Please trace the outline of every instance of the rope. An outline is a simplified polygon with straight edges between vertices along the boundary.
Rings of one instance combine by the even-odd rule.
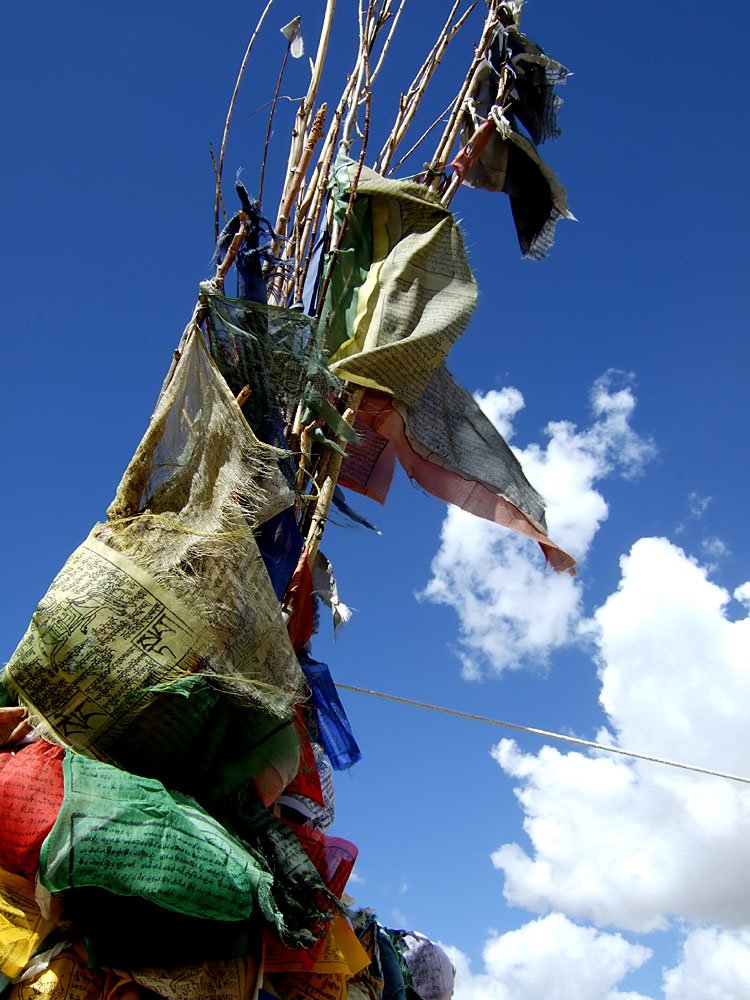
[[[371,690],[340,682],[335,682],[338,688],[428,710],[490,725],[514,730],[588,748],[664,765],[697,773],[750,784],[750,778],[730,773],[680,762],[669,759],[628,750],[542,729],[526,726],[458,710],[447,708],[416,700]]]

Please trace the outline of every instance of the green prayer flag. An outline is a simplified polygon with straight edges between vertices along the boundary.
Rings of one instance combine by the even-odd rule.
[[[188,796],[169,791],[157,780],[135,776],[116,767],[69,752],[63,762],[65,795],[61,811],[41,850],[39,875],[41,883],[52,892],[94,885],[121,896],[139,896],[164,908],[189,916],[228,921],[245,920],[259,903],[264,916],[273,923],[278,916],[271,898],[272,875],[261,868],[257,860],[222,826]]]

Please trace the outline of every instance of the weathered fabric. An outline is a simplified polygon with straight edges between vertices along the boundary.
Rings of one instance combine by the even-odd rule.
[[[293,719],[280,719],[260,709],[240,704],[219,690],[205,677],[193,676],[152,689],[153,701],[133,719],[122,735],[110,748],[110,755],[122,767],[136,774],[157,779],[167,787],[190,795],[209,811],[222,804],[241,787],[253,788],[261,802],[269,806],[295,774],[299,763],[299,743]]]
[[[407,474],[429,493],[485,519],[490,520],[534,539],[540,546],[551,566],[560,571],[571,571],[576,562],[547,536],[542,500],[525,478],[520,464],[501,436],[467,391],[456,383],[442,365],[432,378],[424,396],[415,407],[403,406],[382,393],[367,391],[360,407],[357,426],[366,425],[371,437],[377,436],[388,448],[368,450],[375,458],[375,466],[368,474],[366,456],[357,455],[356,446],[352,448],[353,469],[349,471],[346,460],[342,466],[342,482],[357,490],[359,481],[365,481],[365,491],[372,496],[371,483],[375,480],[382,487],[390,470],[390,460],[383,469],[379,464],[391,447]]]
[[[109,522],[103,534],[109,544],[130,556],[185,603],[219,640],[214,650],[205,650],[203,672],[222,676],[227,690],[245,691],[249,699],[279,715],[287,714],[296,697],[299,678],[278,605],[251,529],[290,506],[293,499],[277,467],[277,452],[263,445],[250,430],[226,384],[206,352],[199,329],[192,326],[172,381],[161,399],[148,430],[124,476],[108,514]]]
[[[286,787],[286,791],[293,795],[297,795],[316,803],[320,807],[324,807],[324,801],[320,778],[308,729],[306,719],[307,714],[301,705],[295,708],[295,725],[299,742],[300,751],[299,766],[297,772]]]
[[[36,901],[34,881],[0,869],[0,974],[12,979],[22,971],[54,926],[54,921],[43,916]]]
[[[227,830],[189,797],[166,789],[159,781],[137,777],[106,764],[69,752],[63,762],[65,794],[58,818],[42,846],[39,870],[40,882],[52,892],[84,887],[99,887],[119,896],[138,896],[164,908],[188,916],[227,921],[246,920],[257,907],[270,923],[282,922],[271,897],[272,876]]]
[[[328,667],[325,663],[315,660],[303,649],[298,656],[310,689],[309,703],[316,712],[319,739],[333,767],[337,770],[347,769],[360,760],[362,755],[352,731],[349,721]]]
[[[81,751],[104,755],[133,717],[153,700],[149,689],[197,672],[209,676],[239,703],[257,706],[285,718],[299,697],[302,675],[287,636],[279,606],[253,535],[253,528],[290,505],[291,496],[277,467],[276,451],[261,444],[246,424],[232,395],[203,347],[200,331],[192,324],[175,373],[120,484],[105,525],[99,526],[69,559],[32,616],[31,624],[5,670],[5,680],[59,741]]]
[[[35,876],[42,844],[57,818],[63,799],[62,759],[65,752],[60,748],[40,740],[14,752],[0,752],[0,869],[30,878]]]
[[[307,796],[286,790],[278,797],[277,804],[284,810],[282,816],[324,833],[333,822],[335,809],[335,791],[333,779],[333,769],[329,759],[320,745],[313,742],[312,749],[320,783],[323,800],[322,804]]]
[[[284,919],[274,922],[273,932],[286,947],[307,949],[314,956],[326,932],[328,924],[337,911],[336,899],[341,877],[345,883],[356,855],[356,847],[342,840],[345,846],[340,857],[333,853],[329,864],[328,855],[319,857],[315,852],[308,852],[300,841],[316,834],[297,827],[291,828],[253,800],[244,799],[237,802],[233,812],[234,826],[247,849],[274,875],[271,891],[276,906]]]
[[[555,87],[564,84],[570,71],[560,63],[546,54],[540,46],[518,30],[514,23],[499,29],[490,47],[488,58],[490,82],[486,101],[496,102],[499,74],[504,64],[508,63],[514,75],[509,89],[506,114],[512,119],[517,118],[528,132],[534,143],[539,144],[545,141],[558,138],[561,133],[556,117],[562,100],[555,92]],[[487,111],[480,109],[480,113],[486,115]]]
[[[481,63],[474,80],[474,91],[469,96],[461,133],[463,147],[451,165],[466,186],[506,193],[509,199],[522,254],[535,260],[546,256],[553,243],[556,224],[562,218],[575,218],[568,210],[565,190],[553,172],[539,157],[534,143],[558,136],[557,110],[561,102],[553,87],[565,81],[569,71],[559,63],[546,56],[538,46],[523,35],[512,25],[500,29],[493,40],[488,57]],[[497,104],[501,72],[504,67],[511,76],[511,83],[501,107]],[[531,140],[518,129],[518,120],[528,130]]]
[[[334,633],[335,638],[338,629],[350,620],[352,613],[351,609],[340,599],[333,566],[321,550],[318,550],[312,569],[313,595],[328,607],[331,613]]]
[[[337,347],[327,340],[331,356],[332,372],[357,384],[385,391],[410,404],[417,401],[430,377],[466,327],[476,301],[476,284],[467,261],[462,236],[451,214],[424,186],[408,181],[388,180],[364,167],[359,176],[357,198],[369,201],[373,244],[371,265],[356,292],[356,308],[347,308],[344,324],[349,338]],[[352,184],[358,165],[342,159],[335,170],[337,178],[348,175],[348,186]],[[340,181],[343,191],[347,189],[346,181]]]
[[[316,407],[327,398],[328,394],[341,388],[341,380],[329,370],[318,344],[317,325],[304,312],[221,296],[209,282],[201,285],[201,294],[208,310],[211,354],[235,397],[247,385],[251,392],[241,410],[255,433],[263,441],[283,447],[283,424],[278,417],[279,412],[291,419],[301,393],[305,404]],[[287,469],[282,456],[282,466]]]
[[[455,970],[449,957],[440,946],[418,932],[396,932],[396,946],[402,954],[410,972],[413,984],[422,1000],[448,1000],[452,997],[455,977]]]
[[[136,968],[121,972],[123,976],[147,990],[149,998],[154,994],[168,1000],[205,1000],[208,996],[223,1000],[254,1000],[260,962],[253,953],[234,958],[197,961],[170,969],[159,967]]]

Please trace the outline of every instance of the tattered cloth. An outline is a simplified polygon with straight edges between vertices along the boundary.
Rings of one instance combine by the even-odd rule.
[[[69,559],[41,602],[4,673],[4,683],[60,743],[105,758],[133,718],[155,699],[155,687],[197,673],[210,677],[216,687],[238,702],[287,719],[304,688],[304,679],[290,644],[280,609],[252,532],[254,528],[290,505],[292,497],[278,469],[277,451],[260,443],[245,422],[225,382],[205,350],[198,327],[190,325],[180,361],[110,507],[107,525],[99,526]]]
[[[410,405],[416,403],[432,375],[466,327],[477,300],[476,283],[468,263],[460,229],[452,215],[424,186],[408,181],[389,180],[364,167],[359,176],[356,199],[368,202],[372,238],[370,260],[366,259],[370,249],[367,240],[357,251],[359,266],[353,271],[350,298],[356,293],[356,303],[346,314],[352,321],[346,331],[347,339],[340,343],[331,336],[339,326],[332,318],[343,306],[329,293],[321,315],[321,330],[333,373],[358,385],[385,391]],[[335,192],[337,200],[346,204],[358,165],[342,157],[335,167]],[[347,227],[344,250],[353,249],[353,236]]]

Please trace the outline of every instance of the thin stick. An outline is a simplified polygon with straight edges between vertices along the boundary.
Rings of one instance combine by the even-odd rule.
[[[216,185],[219,191],[219,198],[220,206],[223,212],[226,221],[226,213],[224,209],[220,188],[220,178],[218,168],[213,149],[213,145],[209,141],[209,152]]]
[[[239,89],[254,42],[272,5],[275,0],[268,0],[249,42],[244,55],[229,104],[223,132],[217,171],[216,172],[216,184],[214,214],[214,220],[215,230],[214,239],[218,241],[219,231],[219,207],[221,199],[221,183],[226,146],[230,124]]]
[[[287,63],[291,48],[291,42],[288,41],[286,47],[283,57],[269,116],[267,126],[257,199],[259,204],[262,204],[262,198],[266,165],[273,121],[274,117],[283,76]]]
[[[325,13],[311,79],[307,93],[300,103],[293,127],[286,175],[281,197],[279,217],[274,230],[281,239],[286,236],[286,228],[281,229],[281,208],[286,200],[287,190],[292,181],[303,150],[304,135],[307,129],[313,105],[316,99],[327,53],[327,49],[335,10],[336,0],[327,0]]]
[[[243,212],[239,212],[237,216],[239,220],[240,224],[239,228],[233,239],[223,260],[218,267],[213,279],[214,283],[223,294],[224,286],[224,279],[232,265],[238,252],[248,233],[248,228],[249,216]]]
[[[401,96],[398,113],[395,124],[380,156],[379,172],[385,173],[395,150],[402,140],[416,113],[432,76],[440,64],[445,51],[455,35],[475,8],[476,2],[471,4],[458,21],[451,27],[451,22],[462,0],[455,0],[454,4],[439,36],[423,63],[406,93]]]
[[[321,487],[317,502],[311,517],[310,524],[305,543],[308,553],[308,566],[313,567],[325,527],[343,459],[341,455],[335,453],[330,457],[325,480]],[[366,389],[358,386],[352,394],[350,405],[344,414],[344,418],[352,427]]]
[[[412,154],[446,115],[450,109],[453,103],[453,97],[450,102],[446,106],[441,113],[412,146],[402,158],[387,170],[390,175],[409,158]]]
[[[328,106],[324,103],[318,110],[298,164],[294,169],[289,185],[280,204],[276,232],[286,231],[291,210],[318,142],[323,138],[325,122],[327,115]]]
[[[389,32],[380,55],[375,69],[371,75],[371,83],[374,83],[379,74],[390,46],[391,40],[396,30],[398,23],[407,0],[402,0],[392,22]]]
[[[466,98],[476,84],[476,76],[493,36],[499,25],[498,4],[492,0],[485,23],[479,45],[476,47],[474,57],[464,83],[456,99],[448,122],[439,142],[431,162],[435,166],[442,165],[452,147],[460,128],[460,118]],[[441,183],[439,179],[431,182],[430,187],[437,189]]]
[[[327,113],[327,104],[324,103],[318,110],[298,164],[292,176],[292,183],[288,188],[280,205],[277,225],[281,225],[282,229],[276,229],[277,235],[282,231],[286,232],[291,211],[318,142],[322,139]],[[273,298],[277,302],[284,301],[285,280],[282,272],[278,276],[269,290],[269,298]],[[297,248],[291,241],[285,248],[282,256],[283,260],[292,259],[292,254]]]

